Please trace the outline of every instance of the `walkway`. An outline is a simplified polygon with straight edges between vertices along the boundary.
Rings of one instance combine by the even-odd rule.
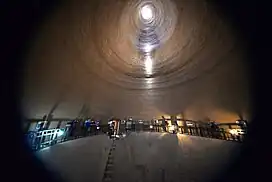
[[[37,155],[45,162],[49,169],[59,171],[62,177],[69,182],[100,182],[105,181],[105,171],[112,174],[106,180],[117,182],[123,181],[134,182],[173,182],[177,181],[190,182],[198,182],[213,178],[222,169],[227,166],[228,162],[234,158],[237,151],[239,151],[241,144],[239,143],[214,139],[178,134],[178,135],[162,133],[148,132],[141,132],[139,133],[132,133],[124,139],[115,141],[114,147],[116,145],[114,153],[110,152],[113,141],[108,139],[106,135],[101,135],[65,142],[37,152]],[[108,160],[110,154],[113,161],[110,172],[106,167]]]

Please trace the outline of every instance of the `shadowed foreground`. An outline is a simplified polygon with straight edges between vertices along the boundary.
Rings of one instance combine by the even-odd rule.
[[[174,135],[162,133],[152,133],[146,132],[144,133],[133,133],[123,139],[113,142],[103,135],[85,138],[64,143],[43,150],[37,153],[49,168],[58,171],[65,181],[80,182],[101,181],[105,180],[114,181],[127,181],[131,182],[146,181],[171,182],[178,181],[205,181],[214,178],[218,172],[224,170],[228,163],[234,159],[235,155],[240,148],[241,144],[213,139],[202,138],[198,137],[182,135]]]

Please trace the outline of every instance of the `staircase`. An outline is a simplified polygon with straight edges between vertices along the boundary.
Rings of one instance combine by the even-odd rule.
[[[113,175],[114,163],[114,153],[116,148],[116,144],[114,139],[113,142],[109,151],[108,158],[106,163],[106,167],[105,168],[103,177],[102,181],[105,182],[113,181],[112,180]]]

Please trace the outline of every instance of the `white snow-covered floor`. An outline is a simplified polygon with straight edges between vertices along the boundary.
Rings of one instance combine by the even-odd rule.
[[[232,142],[178,134],[178,135],[162,133],[148,132],[132,133],[124,139],[115,141],[116,147],[112,155],[113,159],[112,176],[111,181],[118,182],[126,181],[127,182],[174,182],[178,181],[189,182],[202,182],[213,178],[228,165],[230,161],[234,160],[239,151],[241,144]],[[37,156],[47,165],[50,170],[58,171],[61,176],[68,182],[91,182],[102,181],[109,151],[113,142],[104,135],[99,135],[66,142],[37,152]]]

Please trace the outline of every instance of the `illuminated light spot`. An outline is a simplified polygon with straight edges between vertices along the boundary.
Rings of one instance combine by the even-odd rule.
[[[153,61],[151,57],[152,56],[146,56],[145,61],[145,71],[148,76],[152,74],[153,68]]]
[[[146,46],[145,44],[144,51],[147,52],[151,52],[152,50],[152,46],[148,44]]]
[[[151,7],[148,5],[143,6],[140,10],[140,13],[142,17],[144,20],[148,20],[152,19],[153,15],[153,11]]]

